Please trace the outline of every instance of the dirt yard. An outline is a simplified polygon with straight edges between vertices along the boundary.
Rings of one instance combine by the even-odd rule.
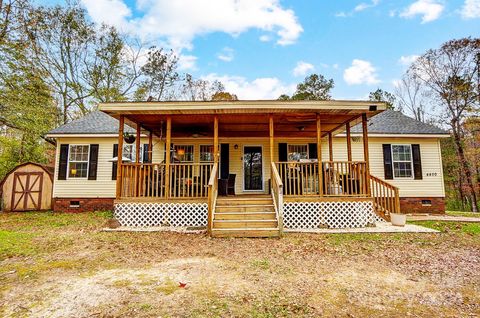
[[[444,231],[436,234],[335,234],[325,235],[289,234],[281,239],[212,239],[202,234],[101,232],[109,213],[70,214],[28,213],[26,214],[0,214],[0,316],[5,317],[315,317],[476,317],[480,315],[480,224],[426,222],[418,223]]]

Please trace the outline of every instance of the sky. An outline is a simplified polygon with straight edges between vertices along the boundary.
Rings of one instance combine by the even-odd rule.
[[[93,21],[110,24],[125,32],[141,38],[146,44],[175,49],[180,58],[180,70],[201,78],[222,81],[229,92],[236,94],[241,99],[275,99],[283,93],[291,94],[295,90],[295,86],[311,73],[318,73],[334,80],[335,84],[332,94],[334,99],[366,99],[369,93],[379,88],[393,92],[395,84],[415,58],[432,48],[436,48],[446,41],[467,36],[480,37],[480,0],[407,0],[403,1],[371,0],[344,0],[338,1],[314,0],[79,0]],[[48,4],[55,0],[43,0]]]

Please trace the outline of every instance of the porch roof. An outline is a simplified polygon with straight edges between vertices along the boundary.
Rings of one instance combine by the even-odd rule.
[[[386,109],[386,104],[382,102],[337,100],[317,101],[245,100],[241,101],[206,101],[134,102],[100,103],[98,109],[116,118],[124,114],[126,123],[134,128],[138,123],[142,129],[150,131],[157,135],[162,135],[163,123],[169,115],[172,119],[172,137],[213,136],[213,116],[219,116],[219,133],[221,137],[268,137],[269,114],[274,116],[275,133],[277,137],[287,136],[300,137],[314,137],[316,133],[316,114],[321,114],[322,134],[343,132],[345,123],[350,122],[352,126],[360,122],[362,113],[370,117]]]

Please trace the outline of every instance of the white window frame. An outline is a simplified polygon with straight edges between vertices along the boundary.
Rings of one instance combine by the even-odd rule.
[[[136,156],[136,144],[135,143],[131,144],[124,144],[123,147],[124,148],[130,145],[131,149],[132,158],[129,158],[133,164],[134,163],[136,162],[134,156]],[[142,163],[143,161],[143,144],[140,144],[140,157],[139,162]],[[124,157],[124,149],[122,149],[122,157]]]
[[[67,159],[67,177],[66,175],[67,180],[69,179],[80,180],[84,180],[88,179],[89,166],[90,162],[90,144],[69,144]],[[88,147],[87,158],[87,173],[86,177],[71,177],[70,174],[70,167],[71,159],[70,161],[71,147],[73,146],[86,146]],[[76,162],[78,162],[82,163],[86,161],[77,161],[73,160],[72,162],[78,163]]]
[[[310,159],[309,149],[308,144],[293,144],[287,143],[287,161],[289,161],[289,157],[288,159],[290,153],[289,148],[291,146],[305,146],[306,148],[307,158],[305,159]]]
[[[199,163],[213,163],[214,161],[215,160],[209,161],[202,161],[201,154],[202,156],[202,147],[210,147],[214,148],[214,145],[212,144],[200,144],[199,147]],[[213,149],[212,155],[213,153],[213,157],[215,152]]]
[[[402,180],[409,179],[414,179],[414,171],[413,156],[412,145],[410,144],[391,144],[391,148],[392,166],[392,174],[394,179],[398,179]],[[394,160],[393,149],[394,146],[408,146],[410,149],[410,157],[411,171],[411,175],[410,177],[404,176],[396,177],[395,174],[395,162],[408,162],[407,160],[397,161],[399,160]]]
[[[180,143],[174,143],[173,148],[174,152],[176,152],[176,148],[177,146],[179,147],[183,146],[184,147],[192,147],[192,161],[183,161],[181,162],[190,163],[195,163],[195,144],[189,143],[184,143],[186,144]]]

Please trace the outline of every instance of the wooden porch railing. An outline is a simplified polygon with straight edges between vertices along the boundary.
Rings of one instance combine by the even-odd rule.
[[[166,176],[165,172],[166,166],[164,163],[123,163],[121,168],[122,170],[122,182],[121,197],[124,198],[189,198],[206,198],[208,195],[207,185],[212,171],[213,163],[178,163],[170,164],[170,168],[169,179],[170,177],[168,196],[167,195],[165,186]]]
[[[374,199],[375,208],[378,214],[387,220],[390,220],[390,213],[400,213],[400,208],[399,189],[396,187],[374,176],[370,176],[371,188],[372,196]]]
[[[271,171],[272,179],[271,177],[272,183],[271,182],[272,190],[271,188],[272,197],[274,202],[275,210],[278,222],[279,233],[281,237],[283,234],[283,183],[276,166],[273,161],[271,164]]]
[[[319,195],[319,184],[322,184],[323,190],[323,196],[329,197],[342,196],[351,197],[368,196],[367,177],[367,164],[363,161],[330,161],[322,162],[322,179],[320,183],[318,181],[319,175],[318,170],[320,165],[316,162],[298,162],[280,162],[276,163],[280,178],[283,184],[283,192],[285,196],[312,196]]]
[[[211,234],[213,225],[214,215],[215,208],[218,195],[218,162],[213,165],[208,183],[208,209],[207,230],[209,234]]]

